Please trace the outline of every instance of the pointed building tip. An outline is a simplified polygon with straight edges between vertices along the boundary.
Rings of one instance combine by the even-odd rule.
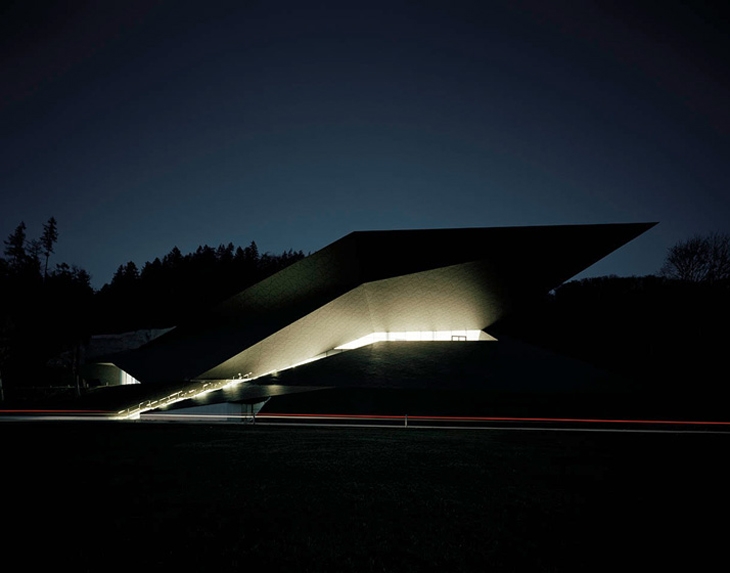
[[[639,234],[639,235],[642,234],[658,225],[660,223],[657,221],[651,221],[647,222],[643,222],[634,224],[639,227],[641,230]]]

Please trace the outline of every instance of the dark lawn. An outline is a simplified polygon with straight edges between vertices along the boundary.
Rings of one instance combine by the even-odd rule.
[[[19,556],[30,569],[67,564],[78,572],[126,569],[212,571],[244,570],[275,571],[549,571],[724,566],[728,528],[730,468],[726,463],[730,435],[618,434],[458,430],[303,428],[125,423],[0,423],[0,437],[3,447],[1,488],[3,513],[2,562],[9,565]],[[25,569],[15,564],[6,571]]]

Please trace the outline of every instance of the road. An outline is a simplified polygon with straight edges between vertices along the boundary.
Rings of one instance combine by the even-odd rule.
[[[508,431],[604,432],[641,433],[730,433],[730,422],[716,421],[615,419],[524,417],[476,417],[420,416],[353,415],[341,414],[294,414],[272,413],[257,415],[254,419],[249,415],[188,414],[174,410],[170,411],[153,411],[142,415],[141,422],[250,424],[280,426],[391,428],[416,429],[462,429]],[[65,421],[101,421],[105,420],[114,421],[110,412],[75,410],[0,410],[0,422]]]

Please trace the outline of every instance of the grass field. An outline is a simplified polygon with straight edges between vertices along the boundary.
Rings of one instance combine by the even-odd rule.
[[[33,422],[24,424],[1,423],[3,536],[0,557],[5,565],[20,557],[25,566],[3,567],[6,571],[70,565],[75,571],[142,570],[228,571],[546,571],[725,567],[730,469],[726,463],[730,434],[608,434],[571,432],[275,427],[189,424]]]

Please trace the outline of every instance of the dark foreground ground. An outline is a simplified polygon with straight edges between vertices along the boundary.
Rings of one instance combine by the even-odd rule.
[[[74,571],[139,570],[234,571],[509,571],[622,570],[722,566],[725,560],[730,502],[730,466],[726,463],[730,434],[604,434],[579,432],[313,428],[288,428],[190,424],[0,422],[3,526],[0,560],[14,570],[71,567]]]

